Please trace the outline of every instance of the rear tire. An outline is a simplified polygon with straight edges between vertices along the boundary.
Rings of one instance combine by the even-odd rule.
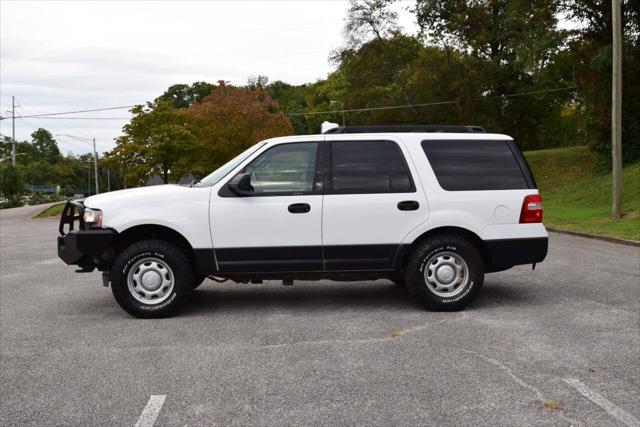
[[[406,288],[406,283],[404,277],[402,273],[398,273],[391,278],[391,281],[399,288]]]
[[[404,276],[408,291],[417,302],[427,309],[437,311],[450,311],[461,310],[470,304],[476,297],[482,288],[484,276],[484,263],[477,249],[467,240],[457,234],[444,234],[430,237],[416,245],[414,249],[408,257],[405,265]]]
[[[194,278],[189,260],[181,250],[172,244],[164,241],[151,239],[137,242],[124,249],[116,258],[111,270],[111,286],[113,295],[120,306],[131,315],[141,318],[156,318],[173,316],[192,293]]]

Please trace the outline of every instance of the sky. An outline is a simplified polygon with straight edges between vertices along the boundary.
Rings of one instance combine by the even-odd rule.
[[[343,28],[348,6],[346,1],[208,1],[142,1],[138,2],[108,1],[63,2],[53,1],[0,1],[0,116],[11,116],[12,95],[16,97],[16,116],[131,105],[153,100],[173,84],[223,80],[236,84],[244,84],[250,76],[266,75],[270,81],[279,80],[299,84],[324,78],[334,68],[329,59],[330,52],[343,44]],[[85,117],[89,119],[58,119],[30,118],[16,119],[16,140],[28,140],[35,129],[42,127],[57,135],[72,135],[83,138],[96,138],[99,153],[111,149],[130,115],[126,109],[59,117]],[[55,136],[62,152],[79,153],[91,151],[91,144],[64,136]],[[414,26],[411,14],[405,10],[411,3],[399,3],[398,8],[401,26],[410,29]],[[11,136],[11,119],[0,121],[0,134]]]

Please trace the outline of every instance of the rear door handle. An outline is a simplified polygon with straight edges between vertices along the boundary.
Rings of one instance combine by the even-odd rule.
[[[419,202],[410,200],[411,201],[402,201],[397,204],[398,209],[402,211],[408,211],[415,210],[419,209]]]
[[[310,205],[306,203],[295,203],[288,206],[288,211],[291,213],[308,213],[311,209]]]

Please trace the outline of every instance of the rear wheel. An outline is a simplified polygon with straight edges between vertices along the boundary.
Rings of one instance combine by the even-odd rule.
[[[406,284],[405,281],[404,276],[402,273],[398,273],[391,277],[391,280],[397,287],[402,288],[406,288]]]
[[[130,314],[142,318],[168,317],[176,313],[180,306],[184,303],[191,293],[194,281],[191,265],[183,252],[175,246],[167,242],[159,240],[145,240],[133,244],[126,248],[116,257],[111,272],[112,292],[119,305]]]
[[[475,299],[482,286],[484,277],[484,266],[481,256],[473,245],[467,240],[460,236],[453,234],[431,236],[418,244],[409,256],[405,265],[404,276],[408,291],[421,305],[430,310],[447,311],[459,310],[464,308]]]

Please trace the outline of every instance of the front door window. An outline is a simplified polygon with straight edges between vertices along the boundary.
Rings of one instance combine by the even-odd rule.
[[[295,143],[278,145],[266,151],[244,168],[244,173],[251,175],[251,183],[257,195],[266,195],[270,193],[280,194],[285,193],[295,194],[302,193],[308,193],[313,191],[318,143],[314,142],[307,143]]]

